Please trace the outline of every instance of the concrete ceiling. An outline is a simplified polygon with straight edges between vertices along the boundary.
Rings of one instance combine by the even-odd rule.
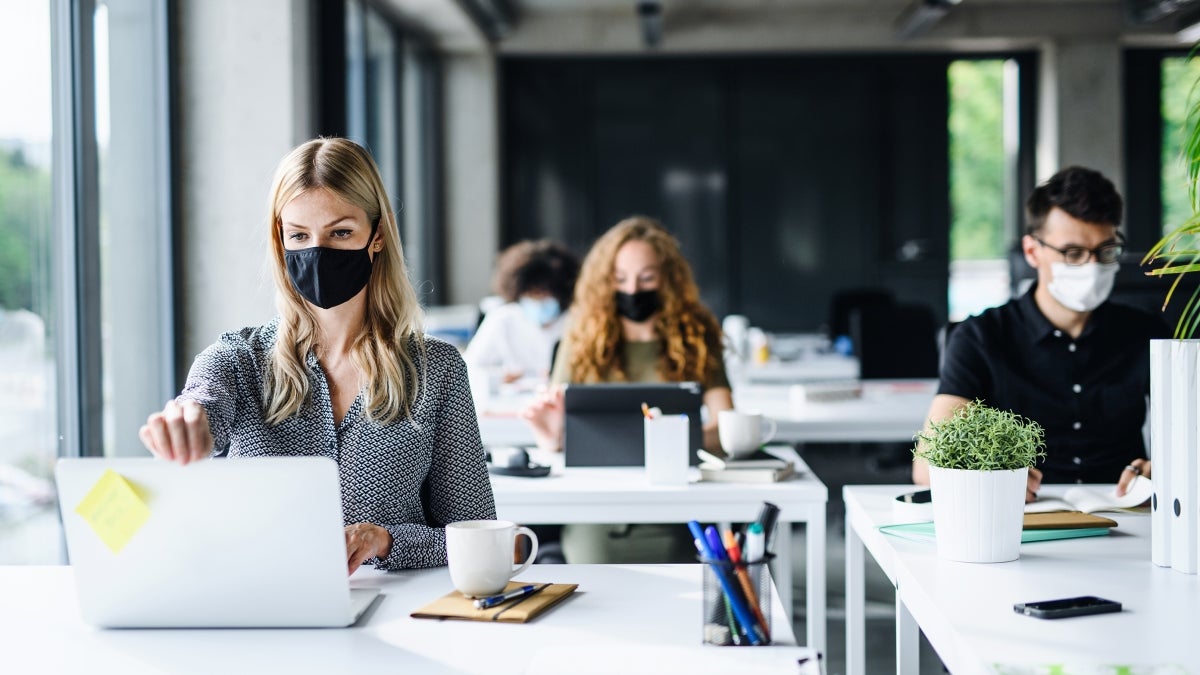
[[[1050,40],[1115,40],[1124,44],[1179,46],[1177,16],[1145,24],[1132,20],[1134,3],[1160,3],[1164,0],[962,0],[913,37],[901,30],[914,7],[923,0],[661,0],[661,43],[653,49],[646,46],[637,14],[637,0],[384,0],[409,25],[418,27],[443,51],[495,51],[508,54],[680,53],[912,50],[986,51],[1035,47]],[[511,18],[500,30],[480,23],[499,7]]]

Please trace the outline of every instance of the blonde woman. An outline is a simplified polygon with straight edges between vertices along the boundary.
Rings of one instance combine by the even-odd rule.
[[[495,518],[495,509],[464,364],[454,347],[422,334],[420,308],[406,271],[395,219],[374,161],[363,148],[346,139],[330,138],[307,142],[286,155],[277,169],[269,202],[269,264],[275,280],[279,316],[267,324],[225,334],[196,358],[181,395],[149,418],[139,435],[153,455],[185,464],[214,455],[237,457],[298,455],[330,457],[339,464],[349,572],[366,563],[386,570],[445,565],[444,524],[458,520]]]
[[[584,260],[576,287],[571,320],[560,346],[551,378],[553,384],[619,382],[699,382],[709,419],[704,428],[704,446],[719,451],[716,423],[719,411],[732,408],[732,396],[722,360],[722,338],[718,321],[699,299],[699,291],[677,241],[655,220],[637,215],[619,222],[597,241]],[[694,559],[695,551],[686,527],[655,525],[565,526],[562,545],[568,562],[657,562]],[[562,389],[556,386],[523,411],[541,447],[560,449],[564,415]]]

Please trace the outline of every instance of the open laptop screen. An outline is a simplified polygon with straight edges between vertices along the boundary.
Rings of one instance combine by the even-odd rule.
[[[566,466],[644,466],[644,436],[642,404],[658,408],[665,414],[685,414],[689,416],[690,445],[692,449],[703,447],[701,414],[702,394],[699,384],[692,382],[679,383],[568,384],[564,393],[565,422],[564,433],[564,462]],[[699,461],[693,450],[689,455],[692,465]]]

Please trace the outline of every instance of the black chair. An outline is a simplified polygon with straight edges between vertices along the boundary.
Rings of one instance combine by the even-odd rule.
[[[926,306],[900,304],[891,306],[861,308],[850,314],[850,332],[860,364],[860,378],[865,379],[893,379],[934,378],[938,376],[939,358],[937,341],[938,325],[933,310]]]
[[[889,290],[881,288],[860,288],[841,290],[835,293],[831,300],[828,321],[829,338],[834,339],[843,335],[851,336],[851,315],[858,310],[878,309],[890,307],[895,304],[894,296]]]

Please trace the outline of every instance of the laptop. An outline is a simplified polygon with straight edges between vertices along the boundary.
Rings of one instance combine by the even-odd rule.
[[[642,404],[658,408],[665,414],[688,414],[690,443],[693,449],[703,447],[703,437],[701,415],[702,393],[698,382],[680,383],[637,383],[569,385],[564,390],[564,465],[568,467],[629,466],[644,466],[644,434]],[[699,464],[699,458],[692,451],[688,456],[691,464]]]
[[[349,585],[338,472],[332,459],[315,457],[274,457],[211,460],[185,466],[150,458],[88,458],[59,460],[56,469],[60,508],[82,616],[87,623],[103,627],[339,627],[354,624],[379,593],[377,589],[351,589]],[[133,490],[119,487],[108,493],[109,500],[93,518],[98,528],[76,511],[108,469]],[[145,520],[113,517],[115,502],[127,513],[141,513]],[[146,506],[129,505],[130,494]],[[114,485],[111,474],[102,485]]]

